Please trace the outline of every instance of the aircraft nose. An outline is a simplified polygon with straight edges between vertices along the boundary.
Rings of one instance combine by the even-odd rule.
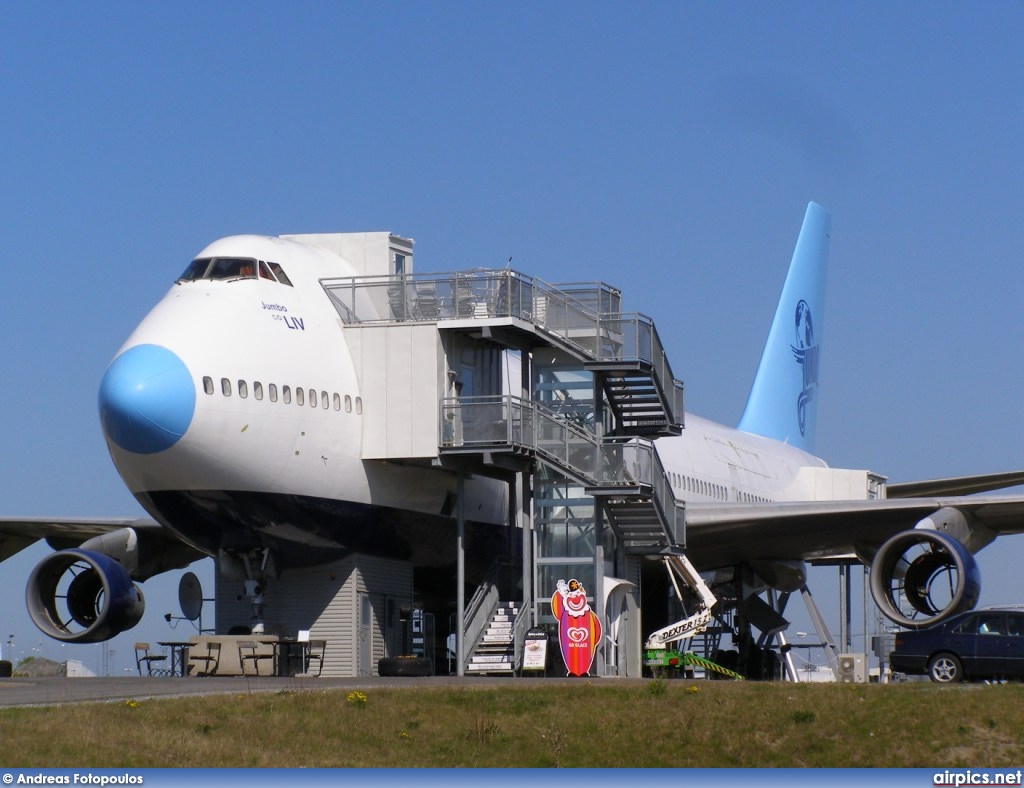
[[[154,454],[170,448],[186,433],[194,415],[196,396],[194,383],[186,365],[175,353],[159,345],[145,344],[133,346],[121,354],[109,365],[100,385],[99,402],[101,425],[108,438],[121,448],[138,454]]]

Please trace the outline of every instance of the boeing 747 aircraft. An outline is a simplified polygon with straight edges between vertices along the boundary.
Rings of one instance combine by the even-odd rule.
[[[514,545],[506,482],[476,476],[466,480],[462,502],[454,475],[428,463],[392,462],[368,450],[368,442],[389,443],[407,436],[370,434],[383,405],[360,377],[372,349],[355,348],[323,281],[372,273],[401,284],[405,262],[401,244],[391,249],[387,270],[366,268],[369,248],[328,236],[224,237],[201,251],[117,352],[98,391],[101,423],[117,472],[152,519],[0,518],[0,560],[43,538],[54,548],[28,578],[27,601],[35,625],[56,640],[87,643],[105,640],[136,625],[144,611],[137,583],[207,555],[255,601],[262,581],[285,569],[314,567],[353,552],[400,558],[428,575],[454,577],[454,509],[464,506],[471,556],[484,561]],[[999,535],[1024,531],[1024,497],[973,495],[1024,483],[1023,472],[888,485],[872,473],[831,469],[813,453],[830,214],[813,202],[808,207],[789,272],[743,417],[735,429],[687,414],[681,435],[659,438],[655,444],[674,496],[686,504],[686,555],[701,573],[721,569],[755,579],[760,586],[794,591],[805,582],[805,561],[851,555],[870,567],[873,597],[884,614],[899,625],[917,628],[974,606],[981,583],[973,555]],[[418,291],[416,305],[427,323],[432,305],[432,294]],[[361,310],[388,309],[365,295]],[[404,297],[389,307],[403,312],[411,306]],[[381,354],[375,362],[385,369],[390,359]]]

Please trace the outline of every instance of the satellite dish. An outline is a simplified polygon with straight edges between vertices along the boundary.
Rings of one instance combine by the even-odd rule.
[[[192,571],[183,575],[179,583],[179,603],[184,617],[193,622],[200,618],[203,601],[202,587],[198,578]]]

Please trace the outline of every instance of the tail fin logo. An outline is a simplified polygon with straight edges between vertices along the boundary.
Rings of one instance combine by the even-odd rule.
[[[809,203],[783,289],[776,307],[763,352],[739,426],[740,430],[787,443],[808,453],[814,450],[818,402],[820,396],[819,379],[820,350],[823,339],[826,267],[830,220],[828,212],[815,203]]]
[[[818,385],[819,355],[819,345],[815,344],[812,315],[808,303],[802,299],[798,302],[795,312],[795,336],[796,344],[790,346],[796,361],[802,368],[802,389],[797,398],[797,408],[798,422],[801,436],[805,436],[807,406],[812,401]]]

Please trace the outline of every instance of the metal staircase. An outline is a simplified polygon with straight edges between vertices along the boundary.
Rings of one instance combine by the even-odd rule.
[[[667,409],[653,380],[647,376],[636,374],[619,377],[605,376],[604,389],[621,433],[629,435],[648,435],[652,429],[669,431],[670,425],[665,415]]]
[[[680,434],[683,427],[683,384],[675,379],[653,322],[642,314],[611,314],[600,318],[601,333],[605,339],[596,358],[585,361],[584,368],[596,374],[614,417],[616,435],[654,438]]]
[[[389,333],[409,324],[409,336],[425,337],[416,324],[436,324],[441,347],[462,346],[477,339],[496,346],[520,351],[528,368],[522,388],[530,387],[533,399],[507,395],[448,397],[451,381],[437,376],[438,423],[436,464],[463,471],[507,478],[510,473],[534,473],[540,464],[568,481],[599,506],[627,554],[644,555],[679,551],[685,544],[685,510],[676,497],[654,447],[655,438],[680,434],[684,426],[683,386],[674,376],[653,321],[644,315],[619,311],[620,293],[604,283],[552,284],[506,269],[321,280],[345,326],[386,326]],[[486,605],[478,606],[473,633],[466,628],[467,642],[476,642],[464,670],[475,673],[509,672],[514,669],[512,624],[507,620],[494,620],[478,638]],[[590,373],[579,375],[564,386],[559,371]],[[544,349],[551,351],[547,367],[534,359]],[[445,359],[449,377],[456,365]],[[375,459],[405,459],[376,454]],[[562,408],[556,407],[555,395],[562,397]],[[537,389],[542,374],[551,376]]]
[[[493,613],[487,626],[471,650],[465,670],[466,674],[483,675],[512,674],[515,670],[515,644],[514,631],[515,621],[519,613],[519,608],[515,602],[499,602]]]
[[[439,450],[446,455],[469,455],[481,462],[502,453],[525,462],[537,461],[584,487],[586,493],[600,500],[612,526],[630,554],[654,554],[666,547],[684,545],[684,510],[681,502],[677,502],[652,440],[638,437],[626,439],[614,437],[599,442],[595,433],[568,422],[538,403],[507,395],[499,397],[447,398],[440,402],[441,420],[447,429]]]
[[[682,502],[676,500],[669,480],[652,441],[641,438],[633,438],[627,441],[606,440],[602,447],[604,475],[599,484],[588,488],[586,492],[599,501],[610,523],[627,554],[649,555],[685,545],[685,510]]]

